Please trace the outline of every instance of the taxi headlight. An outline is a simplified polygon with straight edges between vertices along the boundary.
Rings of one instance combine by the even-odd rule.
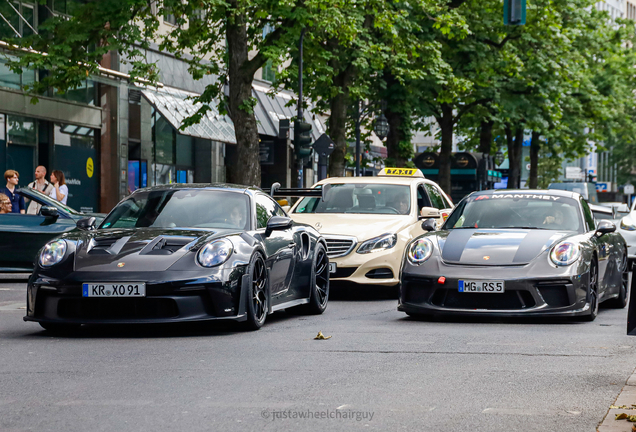
[[[52,266],[61,262],[65,255],[67,248],[67,243],[63,240],[55,240],[46,244],[43,248],[40,254],[39,259],[39,264],[43,267],[48,267]]]
[[[570,265],[576,261],[577,261],[580,256],[580,247],[576,244],[569,242],[561,242],[554,247],[550,253],[550,257],[553,263],[559,266],[565,266]]]
[[[228,239],[220,239],[219,240],[215,240],[205,245],[197,254],[197,260],[200,265],[207,268],[219,265],[227,261],[233,250],[233,245]]]
[[[433,244],[431,240],[427,238],[420,238],[411,243],[408,248],[407,256],[409,261],[413,264],[418,265],[423,263],[431,257],[434,248]]]
[[[376,252],[392,248],[396,245],[397,241],[397,234],[384,234],[382,235],[368,240],[361,244],[357,250],[357,253],[363,254],[366,253]]]
[[[636,225],[633,220],[629,217],[625,217],[621,219],[620,224],[620,228],[626,231],[636,231]]]

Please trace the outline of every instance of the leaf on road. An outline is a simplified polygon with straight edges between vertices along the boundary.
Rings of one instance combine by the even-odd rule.
[[[629,418],[627,417],[629,416],[625,413],[621,413],[616,415],[615,420],[620,420]]]
[[[333,336],[324,336],[320,330],[319,332],[315,338],[313,339],[318,340],[326,340],[331,338]]]

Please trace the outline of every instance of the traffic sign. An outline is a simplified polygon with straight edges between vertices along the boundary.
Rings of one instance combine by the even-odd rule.
[[[630,195],[634,194],[634,185],[629,184],[624,186],[624,194]]]

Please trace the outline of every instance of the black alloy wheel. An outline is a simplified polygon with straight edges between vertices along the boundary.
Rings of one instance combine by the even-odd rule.
[[[598,314],[599,305],[598,292],[598,266],[594,259],[591,263],[589,273],[588,297],[590,308],[590,314],[582,318],[585,321],[594,321]]]
[[[245,327],[250,330],[258,330],[263,326],[268,312],[267,279],[267,273],[264,260],[260,254],[256,254],[251,258],[248,270],[250,277],[250,287],[247,300],[248,302],[246,309],[247,313],[247,320],[245,323]]]
[[[625,308],[627,304],[628,291],[629,283],[629,268],[627,255],[627,251],[625,249],[621,263],[620,269],[621,273],[621,283],[617,297],[606,302],[609,307],[618,309]]]
[[[304,311],[309,314],[322,314],[325,310],[327,306],[329,294],[329,262],[325,247],[319,242],[315,249],[310,281],[310,302],[305,306]]]

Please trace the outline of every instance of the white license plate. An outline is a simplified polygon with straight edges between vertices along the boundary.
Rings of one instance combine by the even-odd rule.
[[[85,297],[146,297],[146,283],[139,283],[125,282],[123,283],[83,283],[82,296]]]
[[[334,262],[330,262],[329,265],[329,270],[330,274],[332,274],[336,273],[337,268],[337,264]]]
[[[458,287],[459,292],[465,292],[488,293],[504,293],[504,281],[487,281],[483,280],[479,281],[473,280],[459,280]]]

